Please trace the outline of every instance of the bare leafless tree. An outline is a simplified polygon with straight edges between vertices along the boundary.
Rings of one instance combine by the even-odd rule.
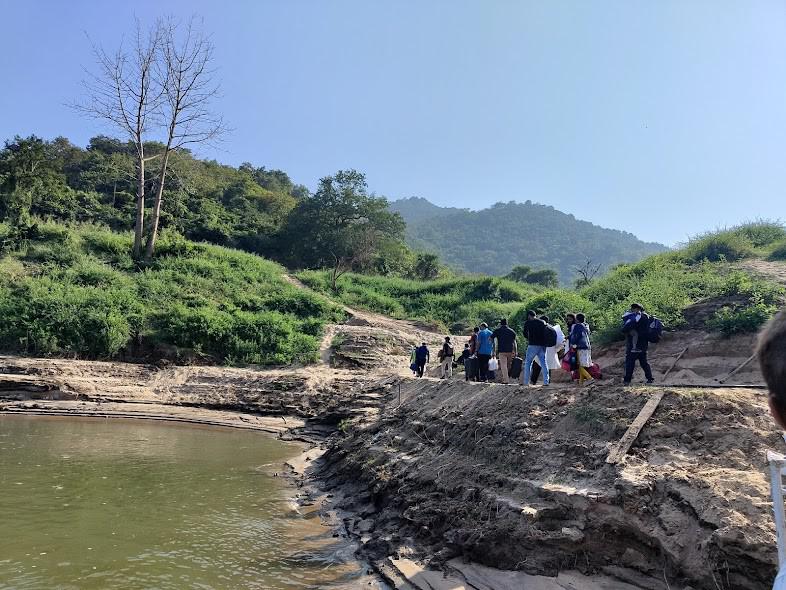
[[[218,94],[218,86],[215,80],[215,72],[211,69],[214,47],[208,36],[204,33],[199,22],[192,18],[186,26],[181,28],[173,19],[167,20],[161,30],[162,34],[160,57],[156,65],[156,77],[163,91],[160,114],[166,127],[166,142],[161,161],[145,254],[145,259],[149,261],[153,256],[158,233],[163,193],[166,182],[167,170],[172,151],[191,144],[208,143],[219,138],[225,130],[222,118],[210,110],[211,104]]]
[[[83,82],[89,96],[85,102],[72,105],[79,111],[90,117],[106,121],[131,142],[135,149],[137,190],[134,235],[133,255],[136,260],[141,259],[144,227],[145,204],[146,162],[158,156],[149,156],[144,152],[148,133],[155,122],[154,117],[160,108],[164,89],[155,79],[156,65],[161,54],[164,29],[160,20],[146,31],[137,19],[134,39],[129,48],[125,48],[122,42],[118,50],[111,54],[99,45],[94,44],[93,49],[96,65],[96,71],[88,71],[88,78]]]
[[[573,270],[579,276],[576,280],[576,288],[580,288],[590,284],[595,277],[599,274],[602,265],[599,263],[595,264],[591,258],[587,258],[581,266],[574,267]]]

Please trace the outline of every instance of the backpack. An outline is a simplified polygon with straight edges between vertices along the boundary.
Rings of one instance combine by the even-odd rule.
[[[454,350],[452,346],[445,346],[443,349],[443,358],[454,358],[455,354]]]
[[[557,333],[555,329],[547,324],[546,323],[544,330],[544,341],[546,347],[551,347],[556,346],[557,340]]]
[[[652,343],[658,343],[661,339],[662,333],[664,327],[662,321],[654,316],[650,317],[650,322],[648,328],[647,340]]]

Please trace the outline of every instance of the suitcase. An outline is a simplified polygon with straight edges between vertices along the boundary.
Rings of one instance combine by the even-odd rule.
[[[597,363],[593,363],[591,367],[587,369],[591,376],[595,379],[602,379],[602,373],[601,369]]]
[[[519,379],[523,368],[523,359],[519,357],[514,357],[512,360],[510,369],[509,373],[509,377],[513,379]]]
[[[479,363],[477,357],[470,357],[465,360],[465,375],[468,380],[475,380],[478,378],[479,370]]]

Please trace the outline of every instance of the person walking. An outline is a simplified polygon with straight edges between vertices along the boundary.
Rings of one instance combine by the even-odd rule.
[[[451,378],[453,374],[453,364],[455,357],[455,352],[449,336],[446,336],[441,351],[441,379]]]
[[[477,336],[479,332],[480,328],[477,326],[475,326],[468,342],[470,349],[470,355],[477,355]]]
[[[626,336],[626,347],[624,385],[630,385],[632,379],[636,361],[638,361],[644,372],[647,384],[652,384],[654,381],[651,368],[648,362],[647,355],[649,340],[649,331],[650,317],[644,311],[643,307],[637,303],[633,303],[629,310],[634,313],[638,319],[634,322],[626,322],[623,330]]]
[[[495,355],[499,362],[500,379],[503,384],[509,383],[509,373],[512,362],[518,352],[517,348],[516,333],[508,325],[507,318],[501,318],[499,327],[492,333],[492,338],[495,344]]]
[[[593,380],[587,368],[592,366],[589,331],[584,314],[568,314],[568,318],[572,320],[568,339],[570,347],[570,352],[575,356],[576,370],[578,374],[579,385],[583,385],[585,380]]]
[[[546,351],[547,347],[546,332],[547,325],[544,321],[538,318],[535,311],[531,310],[527,312],[527,319],[524,325],[523,333],[528,342],[524,364],[524,372],[522,376],[522,385],[529,385],[531,376],[532,366],[535,358],[537,357],[542,370],[543,378],[543,385],[548,386],[550,382],[549,368],[546,359]]]
[[[416,357],[417,377],[422,378],[424,374],[425,366],[430,360],[430,353],[425,342],[423,342],[420,347],[416,348]]]
[[[488,328],[488,326],[485,322],[480,324],[480,329],[477,334],[477,356],[479,367],[479,380],[485,383],[488,379],[488,365],[493,353],[492,333]]]
[[[550,319],[546,314],[540,318],[555,331],[557,336],[555,345],[547,347],[546,352],[546,363],[551,375],[553,371],[560,368],[561,364],[558,353],[564,346],[565,341],[565,337],[560,325],[557,323],[550,325]],[[541,368],[538,357],[535,357],[531,375],[530,384],[535,385],[541,372]]]

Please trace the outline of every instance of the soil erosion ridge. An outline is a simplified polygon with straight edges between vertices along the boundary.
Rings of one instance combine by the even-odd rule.
[[[318,365],[269,369],[146,365],[56,359],[0,358],[0,411],[132,416],[214,423],[261,430],[312,441],[314,448],[298,471],[333,497],[325,506],[389,585],[417,589],[516,588],[535,590],[655,589],[660,590],[770,589],[777,563],[765,458],[766,449],[784,451],[784,442],[768,417],[765,394],[755,362],[744,364],[751,354],[752,336],[721,339],[695,326],[669,335],[651,351],[658,387],[620,387],[621,351],[614,345],[596,353],[607,373],[604,381],[580,389],[567,382],[533,390],[514,385],[465,383],[462,375],[442,382],[432,376],[415,381],[408,370],[410,347],[425,340],[436,351],[444,335],[428,326],[346,308],[348,321],[328,328]],[[606,459],[651,396],[663,393],[663,399],[620,462],[608,463]]]

